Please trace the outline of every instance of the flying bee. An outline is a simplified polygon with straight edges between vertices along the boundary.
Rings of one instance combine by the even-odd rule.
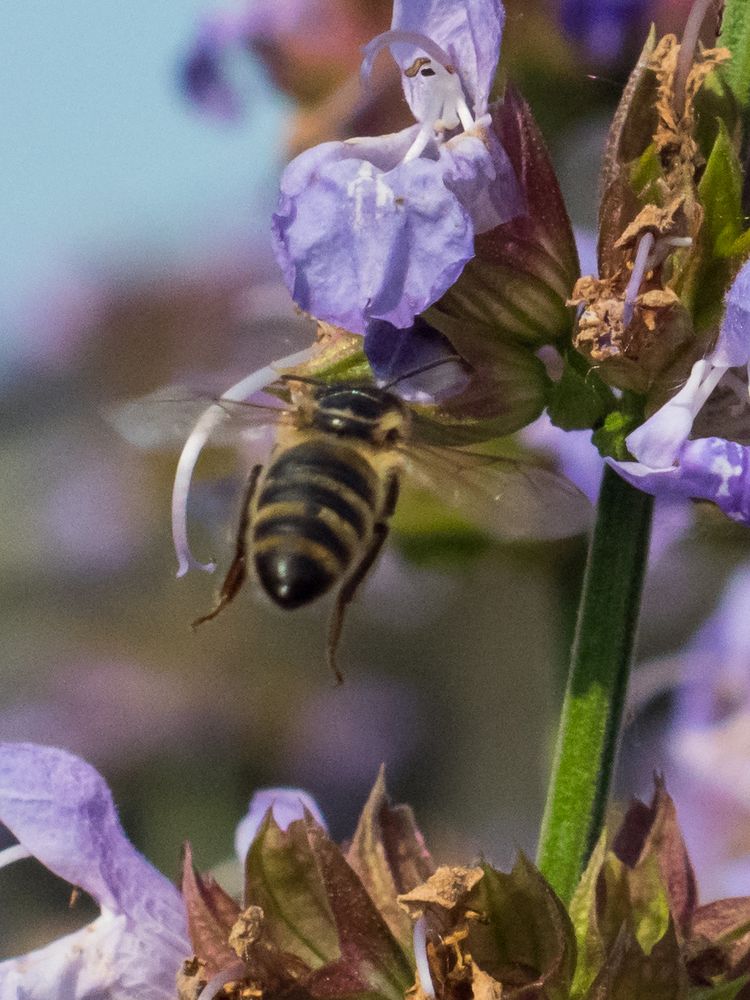
[[[586,529],[591,511],[587,500],[572,484],[539,465],[434,443],[435,426],[427,436],[417,408],[398,395],[397,384],[419,373],[411,373],[383,387],[360,381],[331,383],[292,374],[279,376],[275,367],[246,378],[205,411],[184,447],[176,475],[173,497],[173,534],[182,574],[191,566],[211,570],[214,564],[200,564],[192,557],[187,540],[186,503],[193,469],[204,443],[222,425],[235,435],[273,427],[275,439],[266,461],[253,465],[245,488],[232,559],[214,608],[193,623],[196,627],[216,617],[234,598],[251,575],[274,603],[286,610],[298,609],[336,588],[327,644],[329,665],[341,681],[335,658],[345,612],[384,545],[405,475],[463,513],[493,536],[507,540],[560,538]],[[289,399],[284,407],[259,405],[247,398],[261,390],[274,392]],[[164,392],[123,408],[148,419],[149,402],[165,402]],[[286,358],[287,368],[299,362]]]

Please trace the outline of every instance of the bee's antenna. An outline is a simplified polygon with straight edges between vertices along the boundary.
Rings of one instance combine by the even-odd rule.
[[[321,379],[312,376],[303,376],[291,374],[281,374],[277,380],[283,382],[299,382],[315,386],[325,385],[325,382]]]
[[[400,382],[431,370],[449,362],[457,362],[465,365],[464,359],[457,354],[453,354],[435,360],[403,374],[381,386],[382,389],[387,390],[391,389]]]

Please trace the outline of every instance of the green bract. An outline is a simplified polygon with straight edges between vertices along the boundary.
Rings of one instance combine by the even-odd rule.
[[[729,899],[698,906],[695,880],[671,799],[659,780],[650,806],[634,801],[614,837],[603,834],[567,910],[534,865],[521,855],[510,874],[498,871],[486,862],[476,867],[435,867],[409,808],[390,804],[381,773],[365,808],[350,846],[343,852],[309,814],[282,832],[269,813],[247,853],[244,900],[240,906],[209,879],[196,875],[187,851],[183,887],[195,956],[186,962],[180,980],[181,1000],[194,1000],[205,983],[224,974],[226,1000],[259,994],[292,1000],[400,1000],[406,994],[418,1000],[433,996],[448,1000],[652,1000],[725,1000],[741,996],[748,978],[742,973],[750,957],[750,899]]]

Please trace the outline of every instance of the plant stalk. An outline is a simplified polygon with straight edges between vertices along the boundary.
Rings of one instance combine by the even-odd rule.
[[[538,867],[564,902],[568,903],[602,829],[618,749],[629,674],[632,662],[650,535],[653,498],[633,488],[607,466],[604,473],[598,505],[596,524],[588,555],[569,674],[558,733],[554,763],[541,831],[537,859]]]

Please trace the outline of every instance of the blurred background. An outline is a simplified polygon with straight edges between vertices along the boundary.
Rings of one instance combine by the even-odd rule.
[[[465,861],[480,854],[507,866],[518,847],[533,853],[585,553],[583,541],[502,548],[468,531],[455,535],[442,514],[402,505],[388,549],[348,615],[340,658],[347,682],[335,689],[324,658],[327,605],[284,615],[247,589],[219,619],[193,634],[188,623],[210,607],[218,580],[194,573],[177,582],[170,536],[169,499],[177,451],[143,452],[119,437],[106,416],[115,404],[177,381],[214,394],[258,366],[310,343],[314,331],[294,311],[271,256],[268,229],[279,171],[294,152],[325,139],[394,130],[409,121],[396,74],[383,61],[367,94],[357,80],[360,46],[391,21],[386,0],[240,0],[231,16],[219,17],[206,0],[9,2],[0,11],[1,252],[0,284],[0,504],[5,522],[0,538],[0,739],[49,742],[81,754],[106,774],[130,837],[165,873],[176,875],[181,841],[189,838],[203,870],[229,857],[235,824],[257,786],[300,784],[316,796],[337,838],[348,836],[382,761],[395,799],[411,802],[438,860]],[[658,510],[630,712],[618,779],[619,795],[650,795],[652,771],[664,770],[687,829],[706,897],[750,892],[750,786],[750,701],[747,678],[750,535],[710,511],[687,506]],[[662,28],[680,28],[688,5],[676,0],[509,0],[503,66],[528,98],[549,144],[579,237],[584,271],[592,271],[598,168],[607,125],[651,18]],[[40,944],[91,917],[86,900],[68,912],[69,887],[26,862],[0,872],[0,958]],[[231,451],[207,454],[190,511],[197,553],[227,558],[239,501]],[[526,436],[593,495],[600,465],[585,438],[556,434],[542,422]]]

